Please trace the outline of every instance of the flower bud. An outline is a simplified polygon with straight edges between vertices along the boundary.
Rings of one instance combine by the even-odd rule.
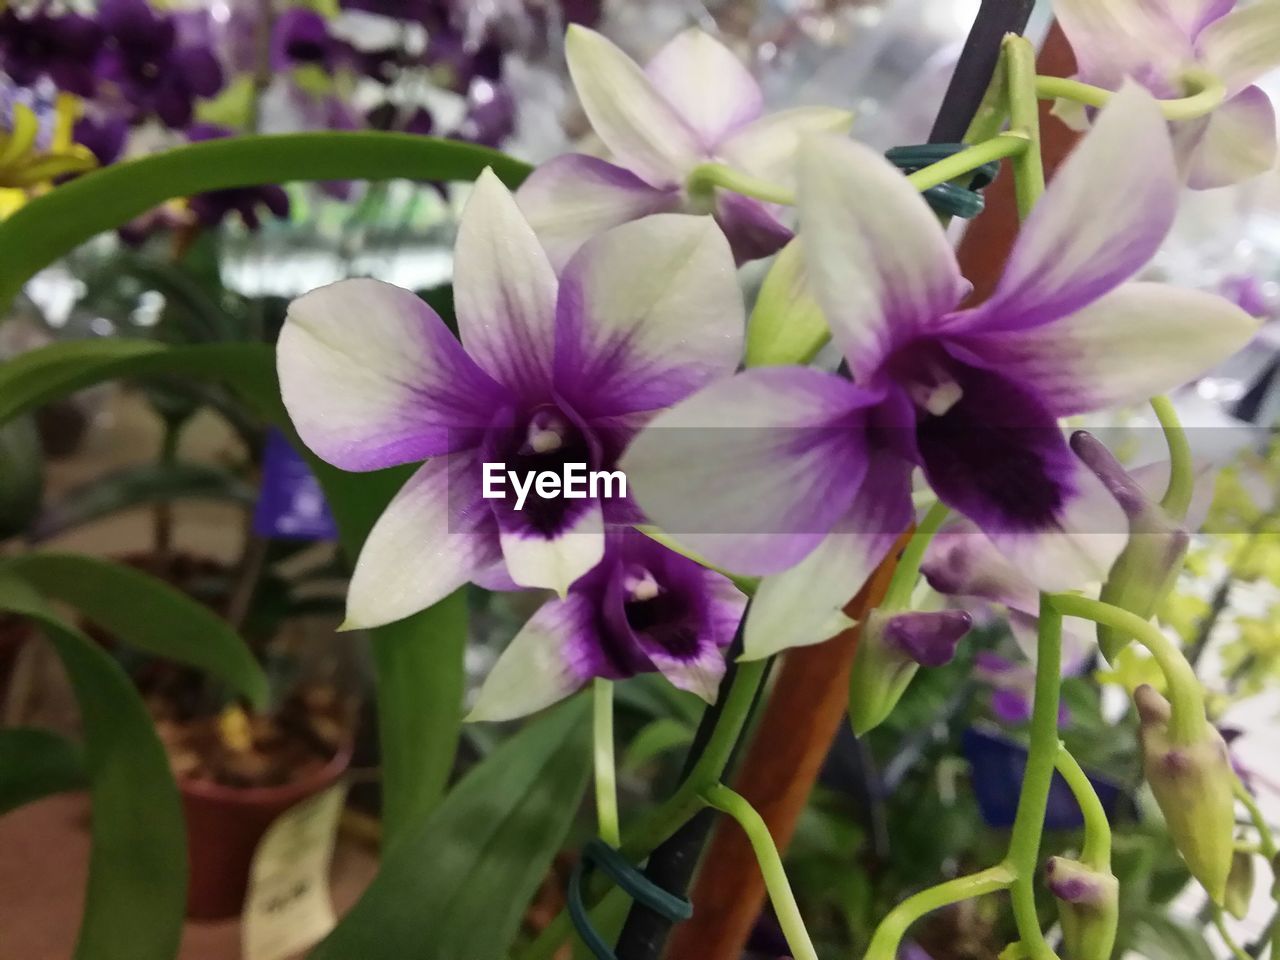
[[[1071,437],[1071,448],[1114,496],[1129,520],[1129,540],[1113,566],[1099,596],[1102,601],[1129,611],[1149,620],[1175,583],[1190,540],[1188,530],[1169,516],[1158,503],[1152,501],[1103,444],[1089,433],[1080,430]],[[1127,642],[1127,636],[1099,623],[1097,633],[1103,655],[1111,662]]]
[[[887,612],[876,610],[868,615],[860,637],[851,674],[849,712],[855,734],[861,736],[878,726],[891,712],[920,666],[935,667],[944,665],[952,660],[959,642],[972,626],[972,619],[967,612],[956,610],[929,612]]]
[[[1255,883],[1254,854],[1238,850],[1234,852],[1226,886],[1226,892],[1223,906],[1227,913],[1239,920],[1246,919]]]
[[[1046,866],[1046,882],[1057,901],[1063,934],[1064,960],[1105,960],[1111,956],[1117,932],[1119,911],[1119,882],[1111,873],[1097,870],[1077,861],[1061,857],[1051,857]]]
[[[1134,697],[1140,718],[1140,733],[1146,778],[1165,818],[1169,833],[1191,872],[1215,902],[1223,905],[1234,851],[1234,814],[1233,775],[1225,741],[1213,725],[1205,723],[1198,743],[1176,744],[1169,737],[1170,703],[1147,684],[1136,689]]]

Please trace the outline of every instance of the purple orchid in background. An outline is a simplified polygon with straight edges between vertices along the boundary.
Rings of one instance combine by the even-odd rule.
[[[496,148],[514,132],[516,127],[516,103],[511,93],[504,85],[496,84],[481,79],[473,82],[468,93],[466,113],[456,129],[449,134],[452,138]]]
[[[122,155],[129,130],[128,122],[121,116],[105,115],[101,116],[85,115],[76,120],[73,130],[73,139],[88,149],[95,157],[99,166],[105,166],[115,162]]]
[[[95,65],[103,43],[103,31],[92,19],[75,13],[51,14],[43,6],[23,16],[11,7],[0,11],[0,68],[19,86],[30,87],[46,76],[62,91],[85,97],[93,95],[96,87]]]
[[[138,120],[154,113],[167,127],[185,127],[191,122],[196,98],[214,96],[223,85],[222,70],[211,49],[204,45],[180,42],[175,17],[155,12],[144,0],[104,0],[98,14],[108,39],[100,63],[101,77],[117,85]]]
[[[1235,0],[1054,0],[1054,11],[1076,54],[1080,80],[1115,91],[1127,80],[1135,80],[1163,100],[1185,96],[1211,76],[1225,84],[1226,101],[1208,117],[1175,123],[1175,144],[1190,186],[1199,189],[1226,186],[1273,168],[1277,151],[1275,110],[1268,97],[1255,81],[1280,66],[1280,3],[1262,2],[1235,9]],[[1076,105],[1062,103],[1058,112],[1074,126],[1082,126],[1087,115]]]
[[[991,651],[980,651],[975,655],[972,676],[990,689],[989,705],[992,713],[1000,722],[1010,726],[1019,726],[1030,721],[1034,703],[1035,671],[1028,663],[1018,663]],[[1075,676],[1081,673],[1088,660],[1072,665],[1064,664],[1063,676]],[[1070,724],[1070,712],[1065,703],[1059,703],[1058,723],[1060,727]]]
[[[248,229],[255,231],[261,226],[259,208],[264,207],[277,218],[287,218],[290,212],[290,203],[286,191],[276,183],[256,186],[226,188],[191,196],[187,202],[198,223],[207,228],[218,226],[232,213],[237,214]],[[235,131],[212,124],[195,124],[187,131],[190,142],[200,142],[232,136]]]
[[[508,720],[534,712],[569,695],[593,678],[622,679],[648,672],[660,672],[675,686],[713,702],[725,669],[725,652],[734,637],[747,600],[728,579],[634,531],[616,527],[608,532],[603,560],[571,586],[565,598],[549,600],[525,625],[502,654],[482,687],[468,720]]]
[[[345,280],[294,301],[278,343],[282,396],[301,438],[321,458],[345,470],[372,470],[428,459],[397,495],[372,530],[356,565],[348,596],[348,625],[372,626],[397,620],[434,603],[471,579],[508,576],[515,585],[566,590],[603,558],[606,523],[633,523],[640,517],[628,499],[604,495],[575,499],[531,493],[522,510],[511,498],[484,498],[481,462],[504,463],[522,475],[584,462],[588,471],[612,471],[625,445],[650,415],[735,369],[741,353],[745,318],[731,254],[721,233],[705,218],[667,214],[617,228],[586,244],[558,279],[535,235],[497,175],[487,170],[478,180],[461,219],[455,254],[454,290],[461,345],[432,310],[407,291],[371,280]]]
[[[1258,323],[1232,304],[1210,294],[1149,283],[1125,283],[1154,253],[1172,223],[1178,188],[1169,136],[1158,107],[1146,92],[1131,86],[1120,92],[1060,171],[1024,225],[996,292],[978,308],[956,309],[968,290],[944,231],[926,203],[882,156],[855,142],[814,137],[799,151],[801,235],[811,282],[854,381],[806,367],[752,369],[707,389],[657,418],[635,442],[623,463],[640,505],[662,528],[698,554],[733,572],[766,575],[748,619],[745,655],[755,657],[829,637],[841,624],[840,610],[912,519],[910,474],[918,465],[941,501],[969,517],[1041,589],[1061,591],[1102,579],[1126,541],[1126,518],[1105,488],[1070,452],[1057,418],[1138,400],[1183,383],[1247,343]]]
[[[331,73],[339,64],[346,53],[345,44],[331,36],[326,19],[314,10],[294,7],[282,13],[274,23],[271,38],[271,66],[274,71],[282,71],[301,66],[314,66]]]
[[[751,176],[783,187],[793,183],[795,147],[803,134],[817,132],[844,133],[853,123],[849,112],[825,107],[803,107],[764,116],[763,93],[747,69],[729,50],[704,32],[691,28],[670,41],[643,70],[604,36],[576,25],[567,32],[566,53],[572,80],[595,132],[610,152],[611,161],[580,154],[565,155],[540,166],[518,190],[519,202],[557,267],[561,267],[587,238],[604,229],[654,213],[679,210],[715,214],[739,262],[771,255],[792,238],[774,206],[734,193],[717,190],[712,210],[690,197],[685,186],[695,167],[708,162],[724,163]]]

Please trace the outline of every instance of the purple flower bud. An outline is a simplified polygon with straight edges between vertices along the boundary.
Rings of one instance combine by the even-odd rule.
[[[1100,600],[1149,619],[1175,583],[1190,540],[1188,530],[1167,515],[1160,505],[1150,500],[1142,489],[1101,442],[1085,431],[1078,431],[1071,438],[1072,449],[1115,497],[1129,521],[1129,541],[1111,569],[1100,595]],[[1109,627],[1098,625],[1097,632],[1101,650],[1108,660],[1112,660],[1129,640]]]
[[[1225,741],[1213,725],[1205,723],[1200,741],[1190,744],[1175,743],[1170,736],[1171,707],[1168,701],[1150,686],[1144,685],[1135,690],[1134,698],[1140,719],[1140,734],[1146,778],[1168,825],[1169,833],[1192,873],[1216,903],[1224,903],[1234,849],[1234,812],[1233,775]]]
[[[1119,882],[1110,872],[1102,872],[1077,861],[1053,856],[1046,864],[1046,882],[1057,901],[1063,934],[1064,960],[1097,960],[1111,956],[1117,931],[1119,914]]]
[[[849,712],[855,734],[861,736],[880,724],[890,714],[920,666],[941,666],[952,661],[959,642],[973,625],[968,612],[954,610],[931,612],[886,612],[877,610],[868,615],[859,641],[851,675]]]

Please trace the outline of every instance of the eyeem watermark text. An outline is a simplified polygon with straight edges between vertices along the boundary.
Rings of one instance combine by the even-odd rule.
[[[535,492],[542,499],[604,499],[625,498],[627,494],[627,479],[622,471],[588,470],[586,463],[564,463],[561,472],[549,470],[519,472],[507,469],[505,462],[484,462],[483,467],[483,483],[482,496],[486,499],[506,499],[508,482],[515,495],[514,510],[521,511],[530,492]]]

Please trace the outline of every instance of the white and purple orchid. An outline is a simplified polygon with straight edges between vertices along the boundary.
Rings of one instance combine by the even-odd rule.
[[[1162,100],[1184,97],[1207,83],[1221,82],[1226,100],[1209,115],[1175,123],[1175,144],[1190,187],[1201,189],[1230,185],[1273,168],[1277,152],[1276,116],[1272,102],[1255,81],[1280,66],[1280,4],[1267,1],[1236,8],[1236,0],[1053,0],[1056,15],[1075,52],[1081,81],[1116,91],[1127,80],[1136,80]],[[1058,113],[1078,127],[1087,119],[1079,105],[1060,103]]]
[[[518,201],[558,269],[590,237],[610,227],[656,213],[677,211],[713,214],[725,232],[739,263],[769,255],[781,248],[793,235],[779,217],[781,207],[721,189],[708,196],[690,196],[689,177],[704,163],[723,163],[746,175],[784,189],[794,184],[794,153],[800,137],[813,132],[844,133],[852,124],[851,113],[829,107],[801,107],[765,116],[762,92],[746,67],[728,49],[704,32],[693,28],[675,37],[642,69],[607,38],[585,27],[569,27],[566,51],[571,76],[592,127],[609,152],[610,160],[575,153],[544,163],[518,190]]]
[[[526,715],[562,699],[595,677],[616,680],[647,672],[660,671],[673,685],[713,702],[726,667],[724,657],[742,617],[747,598],[728,579],[636,532],[618,528],[607,533],[604,560],[572,585],[565,597],[544,603],[503,652],[480,691],[469,720],[504,720]]]
[[[281,394],[302,440],[321,458],[345,470],[366,471],[426,460],[377,521],[358,559],[348,594],[348,624],[365,627],[388,623],[423,609],[469,581],[566,590],[605,556],[605,523],[634,523],[639,515],[626,497],[569,499],[532,491],[520,510],[511,496],[485,499],[482,463],[502,463],[525,474],[583,462],[592,471],[610,470],[631,437],[650,415],[735,369],[741,354],[744,320],[733,260],[723,235],[708,218],[668,214],[617,227],[586,244],[558,277],[513,198],[492,172],[481,175],[463,213],[455,251],[454,295],[461,343],[417,296],[374,280],[347,280],[315,291],[294,302],[278,342]]]
[[[1040,590],[1064,590],[1102,579],[1126,541],[1126,518],[1103,484],[1074,457],[1058,425],[1059,417],[1143,399],[1188,380],[1248,342],[1258,323],[1237,307],[1213,295],[1148,283],[1126,283],[1153,255],[1173,222],[1178,188],[1170,137],[1158,106],[1148,93],[1131,84],[1113,98],[1026,221],[994,296],[976,308],[958,308],[968,291],[945,233],[926,203],[884,158],[855,142],[814,136],[799,151],[800,234],[810,281],[853,379],[802,367],[754,369],[711,386],[660,416],[636,440],[623,461],[642,509],[681,543],[729,571],[765,575],[745,629],[747,658],[825,639],[841,624],[840,610],[912,519],[911,473],[918,465],[941,501],[969,517]]]

